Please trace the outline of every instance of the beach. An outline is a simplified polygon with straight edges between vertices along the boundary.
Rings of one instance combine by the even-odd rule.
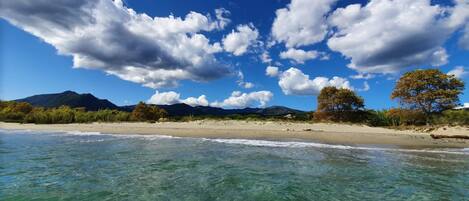
[[[453,148],[462,148],[469,147],[469,140],[465,139],[453,139],[449,138],[439,139],[433,139],[430,134],[445,135],[456,135],[469,136],[469,128],[465,127],[444,127],[428,132],[420,132],[413,130],[398,130],[360,125],[317,123],[303,123],[272,121],[247,121],[225,120],[221,121],[211,120],[198,120],[200,121],[182,122],[133,123],[102,123],[80,124],[36,124],[0,123],[0,129],[44,131],[64,131],[97,132],[105,134],[130,134],[153,135],[165,135],[179,137],[183,137],[221,139],[252,139],[282,141],[307,141],[331,144],[358,145],[370,145],[411,147],[430,148],[444,147]]]

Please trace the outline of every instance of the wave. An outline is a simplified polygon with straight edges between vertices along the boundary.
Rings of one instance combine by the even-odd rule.
[[[148,139],[175,138],[181,138],[179,137],[165,135],[147,134],[149,135],[141,134],[120,134],[104,133],[92,131],[74,131],[56,130],[44,131],[46,130],[37,131],[39,130],[21,129],[0,129],[1,134],[2,133],[9,134],[49,134],[61,136],[65,135],[84,136],[109,136],[121,138],[143,138]]]
[[[201,140],[229,144],[234,144],[252,146],[263,147],[298,148],[305,148],[310,147],[331,149],[354,150],[381,151],[399,152],[416,153],[450,154],[469,155],[469,148],[455,149],[417,149],[395,148],[373,147],[342,145],[327,144],[311,142],[289,141],[274,141],[264,140],[242,139],[220,139],[202,138],[180,137],[165,135],[157,135],[153,134],[149,135],[139,134],[115,134],[96,132],[72,131],[45,131],[23,130],[0,129],[0,132],[4,133],[19,134],[38,133],[66,135],[91,136],[110,136],[120,138],[136,138],[153,140],[168,138],[178,139],[182,138],[186,139]]]
[[[73,135],[91,136],[98,135],[104,135],[100,132],[92,132],[76,131],[58,131],[59,133],[63,133],[62,132],[66,134]]]
[[[444,154],[448,154],[469,155],[469,148],[459,149],[415,149],[395,148],[373,147],[354,146],[344,145],[338,145],[308,142],[284,141],[275,141],[261,140],[239,139],[204,139],[206,140],[220,143],[233,144],[264,147],[275,147],[298,148],[305,148],[309,147],[320,148],[334,149],[351,150],[356,150],[379,151],[403,152],[412,153],[427,153]]]

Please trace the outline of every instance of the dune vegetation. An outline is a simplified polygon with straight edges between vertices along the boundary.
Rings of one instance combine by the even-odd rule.
[[[0,104],[0,121],[12,122],[46,124],[69,123],[79,123],[102,122],[113,122],[136,121],[146,121],[153,122],[159,120],[167,115],[165,111],[155,106],[146,104],[142,102],[139,103],[132,112],[127,112],[116,110],[112,110],[108,109],[95,111],[87,111],[82,108],[71,108],[68,106],[63,106],[56,108],[52,108],[34,107],[30,104],[25,102],[1,101]]]

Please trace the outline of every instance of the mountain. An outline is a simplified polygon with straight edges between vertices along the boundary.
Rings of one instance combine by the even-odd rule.
[[[89,111],[96,111],[102,109],[119,109],[119,107],[109,101],[105,99],[99,99],[89,93],[81,94],[71,91],[64,91],[66,92],[51,94],[46,94],[36,95],[21,99],[16,100],[14,101],[21,102],[27,102],[34,106],[39,107],[44,107],[48,108],[59,107],[63,105],[69,106],[73,108],[82,107]]]
[[[46,107],[48,108],[59,107],[63,105],[69,106],[73,108],[82,107],[89,111],[96,111],[102,109],[115,109],[130,112],[134,109],[135,105],[122,106],[120,107],[105,99],[99,99],[89,93],[81,94],[71,91],[65,91],[65,92],[53,94],[46,94],[36,95],[21,99],[14,100],[18,102],[27,102],[37,107]],[[231,115],[241,115],[254,114],[264,116],[281,116],[289,114],[303,114],[306,112],[281,106],[275,106],[264,108],[225,109],[207,106],[195,106],[195,107],[182,103],[170,105],[156,105],[159,107],[166,110],[170,116],[182,116],[195,115],[193,116],[206,115],[220,116]]]

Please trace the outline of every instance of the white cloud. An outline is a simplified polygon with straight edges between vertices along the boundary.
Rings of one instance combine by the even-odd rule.
[[[286,71],[280,74],[278,83],[285,95],[318,95],[321,89],[328,86],[333,86],[341,88],[353,89],[350,84],[348,80],[344,78],[335,76],[331,79],[324,77],[317,77],[313,79],[314,80],[309,79],[309,75],[304,74],[301,70],[292,67]]]
[[[367,81],[366,81],[362,84],[364,85],[363,88],[355,89],[358,91],[369,91],[370,89],[370,87]]]
[[[278,9],[276,12],[276,17],[272,26],[272,37],[278,42],[285,42],[286,47],[290,48],[314,44],[323,40],[327,32],[326,14],[330,11],[331,7],[335,0],[292,0],[290,4],[286,8]]]
[[[233,108],[237,108],[237,109],[249,107],[265,107],[270,100],[271,100],[273,96],[272,92],[268,91],[259,91],[248,93],[242,93],[239,91],[236,91],[232,92],[231,96],[221,102],[214,102],[209,105],[214,107]]]
[[[217,20],[218,25],[218,29],[223,29],[231,22],[230,18],[225,17],[230,15],[230,11],[227,10],[223,8],[218,8],[220,9],[215,9],[215,15]]]
[[[256,41],[259,34],[258,30],[251,24],[247,25],[239,25],[236,29],[238,30],[236,31],[234,30],[224,38],[222,40],[223,46],[225,50],[225,51],[230,52],[237,56],[239,56],[247,52],[248,51],[248,47],[253,45]]]
[[[280,58],[285,59],[291,59],[295,61],[296,63],[303,64],[305,61],[317,58],[317,57],[325,55],[325,53],[316,51],[315,50],[305,51],[301,49],[290,48],[286,51],[284,51],[280,53]]]
[[[363,73],[394,73],[406,67],[416,66],[429,64],[435,66],[440,66],[447,63],[448,55],[442,46],[451,33],[463,25],[469,13],[468,1],[460,0],[453,9],[431,4],[429,0],[372,0],[362,7],[358,4],[354,4],[335,10],[328,20],[336,31],[327,42],[330,49],[341,53],[352,60],[348,67]]]
[[[261,61],[264,63],[271,63],[272,61],[272,60],[270,56],[268,51],[264,51],[260,56]]]
[[[268,66],[266,69],[266,75],[270,77],[274,77],[278,76],[279,72],[279,71],[278,67],[272,66]]]
[[[202,95],[197,98],[193,97],[189,97],[185,99],[180,99],[180,94],[173,91],[163,92],[156,91],[155,93],[147,102],[151,104],[164,105],[170,105],[178,103],[184,103],[193,106],[207,106],[209,105],[208,100],[207,100],[205,95]]]
[[[74,67],[79,68],[97,69],[117,76],[122,79],[138,83],[153,88],[177,86],[179,80],[206,81],[222,77],[231,73],[230,67],[219,63],[213,54],[222,51],[220,43],[211,43],[201,32],[211,31],[223,28],[228,21],[223,17],[226,12],[220,10],[216,11],[216,20],[196,12],[190,12],[184,18],[172,16],[162,17],[151,17],[143,13],[138,13],[132,9],[125,7],[121,0],[102,0],[90,1],[86,0],[64,1],[42,1],[15,0],[3,2],[0,8],[0,16],[9,22],[36,36],[55,47],[60,55],[72,56]]]
[[[468,74],[469,74],[468,70],[467,72],[466,69],[462,66],[458,66],[448,72],[447,74],[450,75],[454,75],[455,77],[460,79],[464,77]]]
[[[246,89],[253,88],[254,86],[254,84],[250,82],[246,82],[244,79],[244,74],[240,71],[238,71],[238,81],[237,79],[238,86],[239,86]]]
[[[157,91],[156,91],[154,95],[152,95],[150,99],[147,102],[147,103],[160,105],[170,105],[178,103],[180,103],[180,94],[173,91],[159,93],[161,92]]]
[[[181,100],[181,102],[192,106],[208,106],[209,104],[207,99],[205,95],[202,95],[197,98],[191,97]]]
[[[366,80],[374,78],[375,76],[374,74],[360,73],[359,74],[348,76],[352,79],[362,79]]]
[[[249,89],[254,87],[254,84],[250,82],[244,82],[242,86],[244,88]]]

